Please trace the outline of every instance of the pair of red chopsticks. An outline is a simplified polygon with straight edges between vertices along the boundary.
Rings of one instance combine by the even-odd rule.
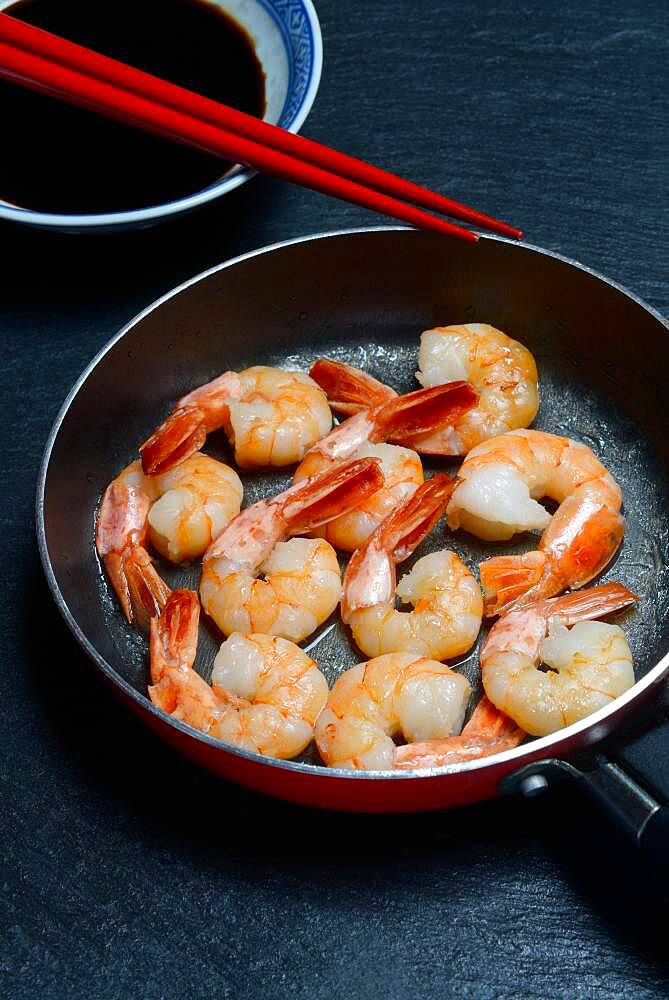
[[[516,228],[406,180],[323,145],[294,134],[18,20],[0,12],[0,76],[17,83],[252,168],[400,219],[417,227],[435,230],[473,243],[477,238],[473,232],[445,221],[401,201],[411,202],[497,233],[519,239],[523,233]]]

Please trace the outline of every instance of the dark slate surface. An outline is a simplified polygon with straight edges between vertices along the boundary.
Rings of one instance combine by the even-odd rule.
[[[49,427],[70,385],[97,349],[136,311],[179,281],[240,251],[312,231],[375,223],[365,211],[266,180],[257,180],[216,206],[162,229],[108,237],[70,238],[3,226],[0,313],[3,349],[1,526],[4,549],[0,689],[3,718],[1,845],[3,857],[0,968],[2,996],[17,998],[233,997],[238,998],[426,997],[651,998],[669,995],[665,881],[639,858],[567,787],[533,803],[502,801],[452,813],[388,818],[332,816],[267,801],[203,774],[153,741],[101,686],[56,614],[41,575],[33,534],[33,493],[37,467]],[[663,312],[669,305],[666,269],[667,16],[662,0],[467,3],[462,0],[318,0],[325,42],[325,72],[307,134],[413,177],[525,227],[530,241],[574,257],[630,287]]]

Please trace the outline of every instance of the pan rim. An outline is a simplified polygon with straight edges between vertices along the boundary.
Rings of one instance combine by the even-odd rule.
[[[429,768],[418,768],[406,771],[356,771],[266,757],[217,740],[163,713],[115,671],[89,640],[70,611],[56,579],[48,549],[44,514],[45,494],[51,455],[62,424],[74,400],[92,372],[111,349],[151,312],[192,285],[213,274],[258,256],[305,242],[377,232],[416,232],[405,225],[349,228],[312,234],[274,243],[239,255],[205,270],[176,286],[152,302],[133,317],[100,349],[78,377],[59,410],[48,436],[38,474],[36,494],[36,531],[40,558],[50,591],[60,613],[77,642],[103,675],[142,711],[200,744],[253,763],[323,779],[393,781],[440,777],[445,780],[448,776],[516,762],[520,767],[527,756],[535,759],[539,756],[560,757],[560,746],[622,712],[625,706],[641,698],[647,689],[659,683],[669,672],[669,652],[625,693],[603,708],[581,720],[556,732],[510,750],[475,760]],[[514,245],[525,250],[555,259],[586,273],[612,287],[633,301],[669,330],[669,321],[642,299],[618,283],[573,259],[528,243],[520,243],[503,237],[480,234],[482,239]]]

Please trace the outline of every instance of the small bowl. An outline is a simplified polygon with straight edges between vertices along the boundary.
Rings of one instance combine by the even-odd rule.
[[[313,104],[319,85],[322,67],[322,39],[318,18],[311,0],[211,0],[244,28],[252,40],[265,76],[266,104],[264,120],[296,133],[300,130]],[[202,205],[235,189],[254,176],[255,171],[242,166],[236,166],[226,172],[218,181],[190,195],[162,204],[127,211],[85,214],[67,214],[39,212],[13,205],[0,199],[0,217],[42,228],[72,232],[106,231],[147,226]],[[0,0],[0,10],[8,10],[16,0]]]

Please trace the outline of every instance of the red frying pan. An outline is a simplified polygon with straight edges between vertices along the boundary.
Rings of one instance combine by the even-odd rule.
[[[281,244],[237,258],[190,281],[154,303],[120,331],[85,370],[62,407],[47,444],[38,487],[37,520],[41,556],[52,593],[72,632],[115,692],[162,739],[202,766],[258,791],[299,803],[352,811],[412,811],[457,806],[511,791],[536,794],[566,772],[603,801],[639,842],[661,854],[669,831],[669,762],[669,723],[660,724],[584,773],[568,761],[597,744],[657,699],[669,667],[669,537],[667,522],[669,429],[666,402],[669,343],[666,321],[630,293],[577,264],[532,247],[485,236],[477,245],[460,245],[431,234],[402,229],[374,229],[317,236]],[[635,657],[636,683],[624,696],[581,722],[498,755],[445,768],[405,772],[353,772],[324,768],[313,751],[292,762],[275,761],[225,745],[163,715],[147,700],[147,639],[128,628],[102,573],[94,547],[94,516],[102,491],[184,392],[227,369],[239,370],[256,363],[307,369],[317,356],[335,356],[365,369],[402,392],[414,388],[419,332],[431,326],[473,321],[490,322],[530,347],[540,371],[541,406],[534,427],[590,443],[623,488],[627,529],[622,550],[600,579],[620,581],[641,597],[638,607],[620,618]],[[332,620],[307,646],[330,682],[359,659],[342,624]],[[245,477],[245,504],[279,491],[290,481],[276,472]],[[471,566],[496,550],[460,532],[447,540]],[[206,678],[220,638],[202,628],[197,667]],[[472,705],[481,693],[476,649],[455,667],[465,673],[475,689]],[[170,586],[197,586],[197,570],[163,568]],[[228,445],[222,435],[210,435],[205,450],[229,461]],[[443,548],[443,528],[427,544]],[[432,465],[452,471],[458,463]]]

